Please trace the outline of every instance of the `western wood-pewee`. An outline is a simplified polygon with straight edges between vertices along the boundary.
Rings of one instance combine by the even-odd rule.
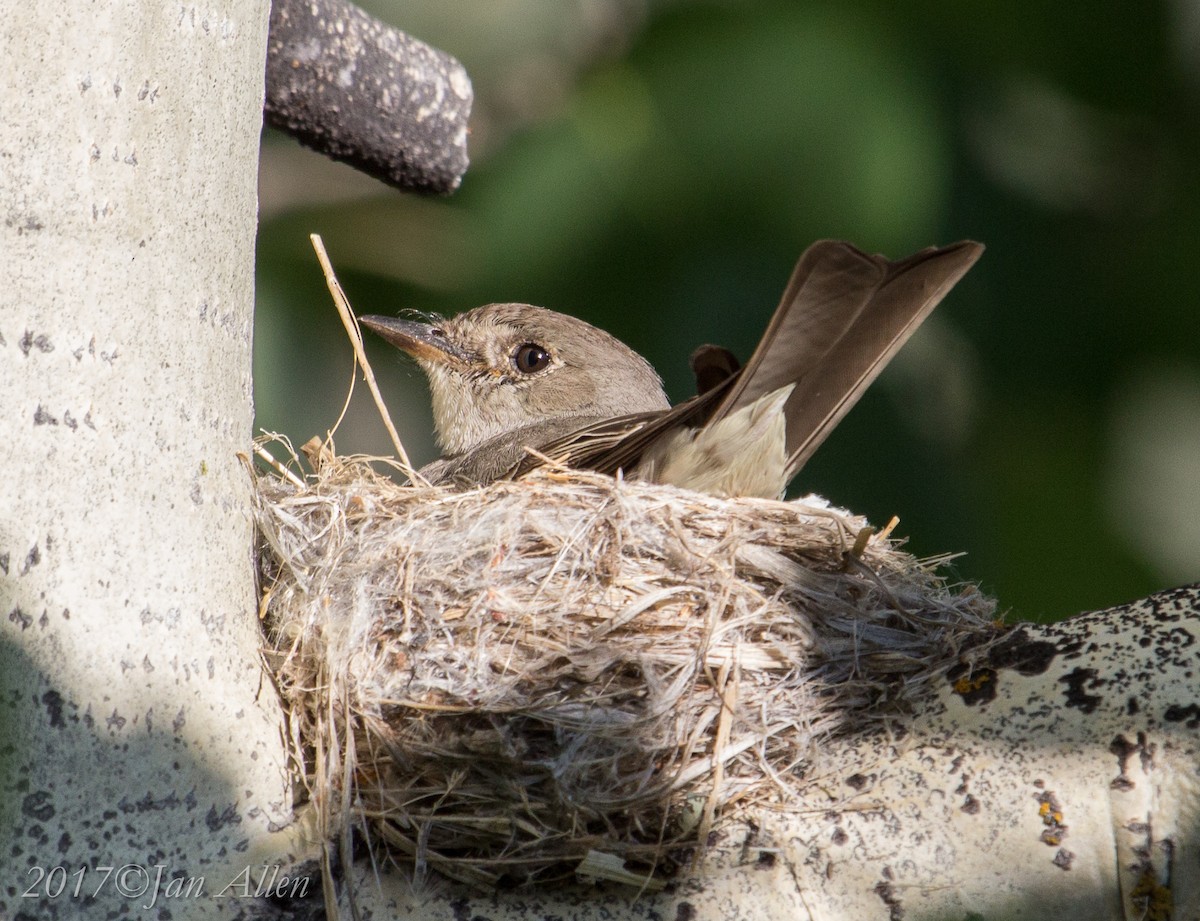
[[[657,374],[647,361],[614,337],[576,318],[525,304],[490,304],[434,324],[374,316],[360,318],[362,323],[416,359],[430,381],[437,441],[445,456],[420,471],[431,482],[470,486],[518,475],[542,463],[528,449],[576,466],[719,494],[780,497],[793,477],[915,329],[978,258],[984,247],[970,241],[925,250],[895,263],[842,242],[822,241],[810,246],[800,258],[779,305],[750,360],[741,369],[728,351],[705,345],[692,354],[699,394],[671,408]]]

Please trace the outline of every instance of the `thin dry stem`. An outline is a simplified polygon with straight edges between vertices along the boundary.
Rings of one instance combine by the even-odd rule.
[[[313,233],[310,238],[323,272],[327,285],[354,351],[357,362],[362,368],[365,379],[395,449],[400,468],[414,484],[424,484],[423,480],[412,465],[384,402],[371,366],[366,356],[357,319],[351,309],[347,298],[336,276],[320,235]]]

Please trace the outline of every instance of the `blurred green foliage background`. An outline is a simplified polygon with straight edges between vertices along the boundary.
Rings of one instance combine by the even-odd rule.
[[[1191,0],[1110,3],[1092,9],[1042,2],[686,2],[682,0],[497,0],[487,3],[375,0],[365,8],[463,60],[475,84],[471,167],[459,193],[442,201],[395,193],[276,136],[264,138],[256,343],[257,424],[300,442],[334,425],[352,374],[350,353],[306,238],[320,232],[358,313],[395,313],[406,307],[452,313],[491,301],[526,301],[573,313],[614,332],[653,361],[674,400],[692,393],[686,358],[700,342],[721,342],[747,358],[804,246],[832,236],[893,256],[966,237],[986,242],[989,250],[802,472],[796,485],[883,523],[894,513],[918,555],[963,551],[953,571],[995,595],[1014,619],[1055,619],[1200,578],[1200,170],[1200,7]],[[425,384],[419,372],[376,341],[368,344],[409,452],[419,462],[435,457]],[[335,438],[342,453],[390,451],[364,387]]]

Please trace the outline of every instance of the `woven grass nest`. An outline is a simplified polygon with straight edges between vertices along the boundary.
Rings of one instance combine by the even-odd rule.
[[[727,821],[793,801],[816,746],[832,734],[894,728],[942,671],[995,635],[994,604],[972,587],[946,585],[935,561],[918,561],[852,515],[813,497],[790,502],[719,498],[583,472],[543,469],[520,480],[464,492],[398,485],[363,460],[326,457],[302,484],[265,473],[255,478],[268,655],[285,702],[303,781],[329,833],[362,830],[377,855],[483,887],[544,882],[585,872],[656,886]]]

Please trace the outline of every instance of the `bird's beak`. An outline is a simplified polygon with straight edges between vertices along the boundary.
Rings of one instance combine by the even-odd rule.
[[[437,327],[417,322],[379,316],[364,316],[359,318],[360,323],[376,333],[389,343],[417,359],[441,364],[464,363],[472,362],[475,356],[452,342]]]

